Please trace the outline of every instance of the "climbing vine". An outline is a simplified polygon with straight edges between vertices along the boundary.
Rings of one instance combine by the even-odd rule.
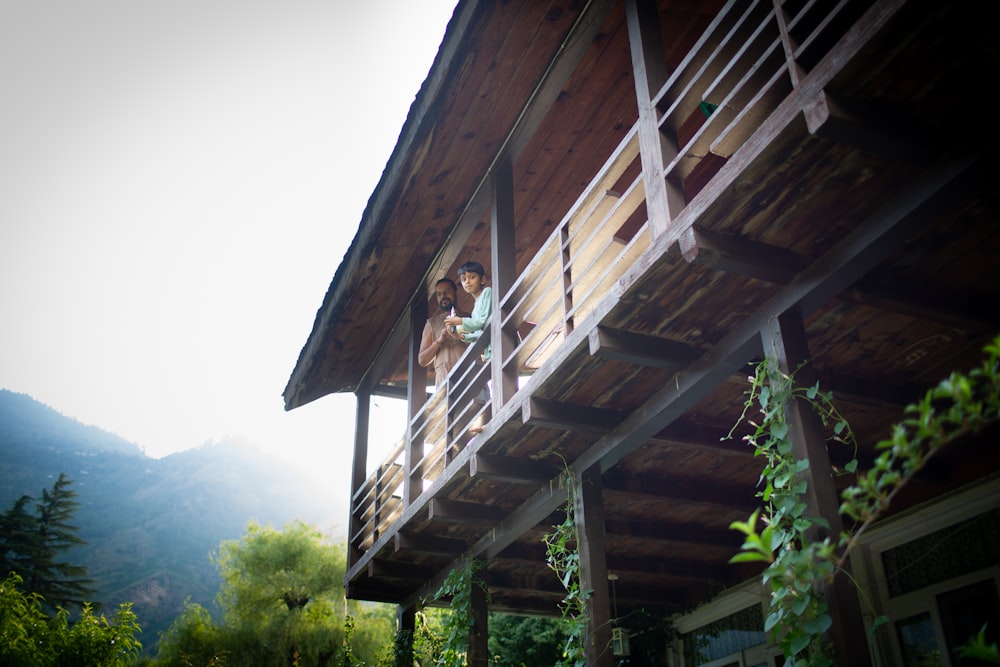
[[[472,586],[478,586],[487,591],[486,583],[476,574],[485,567],[485,563],[470,557],[463,559],[460,565],[451,570],[439,588],[432,597],[432,601],[449,600],[451,613],[446,615],[443,620],[443,636],[435,664],[439,667],[463,667],[466,663],[469,636],[473,626],[474,618],[472,606]]]
[[[586,605],[591,591],[583,589],[581,582],[581,567],[579,551],[579,537],[576,521],[576,508],[579,495],[577,480],[564,461],[564,470],[559,483],[564,484],[567,498],[562,522],[541,538],[546,547],[546,563],[558,576],[566,593],[559,606],[566,625],[567,636],[563,651],[563,666],[568,667],[582,667],[586,665],[585,641],[588,622]]]
[[[843,567],[865,529],[881,515],[901,488],[945,445],[964,435],[981,430],[989,422],[1000,419],[1000,336],[985,347],[986,358],[982,365],[966,374],[956,372],[928,391],[921,401],[906,407],[903,420],[892,428],[890,437],[876,444],[880,453],[869,470],[857,476],[855,483],[843,491],[840,513],[858,523],[838,536],[816,539],[817,529],[830,527],[822,517],[809,516],[804,498],[807,488],[800,474],[808,468],[808,461],[793,458],[786,410],[793,400],[804,399],[832,432],[832,439],[858,449],[854,434],[834,405],[831,393],[820,391],[818,385],[806,388],[796,385],[793,374],[782,373],[772,358],[757,364],[743,413],[731,433],[744,421],[754,429],[745,439],[765,461],[758,494],[764,504],[745,522],[734,522],[731,527],[743,533],[746,540],[732,562],[767,562],[761,579],[771,589],[770,606],[764,629],[773,634],[789,666],[832,665],[833,656],[823,636],[832,623],[821,591]],[[754,404],[760,409],[756,420],[747,417]],[[854,473],[857,463],[853,459],[844,471]],[[875,627],[886,619],[876,618]]]

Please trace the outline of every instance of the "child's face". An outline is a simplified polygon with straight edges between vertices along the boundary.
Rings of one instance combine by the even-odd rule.
[[[464,272],[459,277],[463,289],[469,294],[476,295],[483,289],[483,277],[474,272]]]

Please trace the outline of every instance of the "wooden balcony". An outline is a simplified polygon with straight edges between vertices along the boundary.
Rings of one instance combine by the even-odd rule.
[[[649,19],[629,31],[624,3],[607,1],[572,25],[588,32],[577,52],[571,29],[555,53],[576,53],[572,71],[550,90],[541,78],[501,145],[514,147],[507,176],[497,175],[499,158],[483,168],[484,180],[468,186],[460,220],[445,233],[434,232],[433,259],[398,263],[430,267],[379,348],[390,352],[354,374],[385,391],[406,386],[414,414],[401,441],[353,495],[348,592],[352,597],[414,605],[431,592],[463,553],[485,559],[493,609],[553,613],[562,590],[545,565],[540,536],[561,519],[560,472],[600,475],[603,549],[622,609],[684,609],[755,574],[754,566],[727,564],[741,541],[728,527],[755,509],[759,464],[738,438],[724,439],[743,409],[748,364],[774,352],[773,339],[798,349],[823,387],[833,389],[861,442],[863,466],[906,403],[950,370],[975,365],[983,345],[1000,327],[1000,238],[995,229],[998,199],[982,149],[950,114],[974,75],[971,60],[990,51],[960,52],[968,31],[982,19],[961,9],[908,2],[728,2],[708,15],[660,1],[658,27],[672,42],[652,50],[666,54],[668,76],[644,71],[629,45],[646,38]],[[517,223],[510,279],[504,277],[490,329],[451,372],[447,386],[425,398],[426,377],[406,368],[410,312],[431,277],[450,272],[456,262],[492,250],[485,195],[492,179],[509,178]],[[900,501],[905,509],[1000,468],[996,448],[967,461],[972,441],[954,449]],[[354,363],[348,324],[315,365],[317,378]],[[302,382],[302,397],[355,386],[345,379]],[[637,97],[634,107],[616,106],[595,93],[618,85]],[[562,89],[591,102],[568,111],[559,105]],[[454,137],[468,137],[444,118],[434,131]],[[850,454],[830,449],[827,463],[835,471]],[[456,157],[436,171],[442,179],[460,171]],[[414,205],[403,188],[392,212]],[[493,349],[489,364],[478,360],[488,342]],[[565,67],[555,54],[548,73]],[[467,430],[481,419],[482,434]]]

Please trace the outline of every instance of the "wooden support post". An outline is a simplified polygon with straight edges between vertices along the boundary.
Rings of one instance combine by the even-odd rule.
[[[493,414],[498,414],[501,407],[512,398],[517,389],[517,367],[505,367],[503,362],[512,355],[517,343],[516,324],[504,325],[505,316],[510,313],[503,313],[500,304],[513,285],[517,277],[516,272],[513,174],[510,159],[503,159],[497,165],[492,177],[493,191],[493,201],[491,227],[492,296],[493,300],[490,327],[490,338],[492,347],[491,368]]]
[[[412,421],[427,401],[427,370],[419,364],[418,358],[423,330],[428,317],[428,311],[426,295],[426,284],[422,282],[418,289],[418,294],[410,309],[411,331],[409,345],[407,398],[408,406],[408,419],[404,457],[403,505],[408,506],[422,493],[422,478],[418,473],[414,479],[414,467],[422,458],[424,441],[423,436],[412,432]]]
[[[627,0],[626,14],[639,116],[638,133],[649,226],[654,239],[666,232],[673,214],[685,205],[683,190],[676,184],[668,183],[664,176],[665,164],[677,155],[676,139],[668,140],[659,129],[659,115],[654,100],[660,89],[667,82],[668,72],[660,31],[657,3],[653,0]]]
[[[355,536],[360,529],[362,522],[354,506],[354,497],[365,481],[367,462],[368,439],[370,407],[370,392],[360,392],[356,394],[357,400],[355,434],[351,488],[351,501],[348,536]],[[361,552],[354,543],[349,540],[348,557],[348,569],[360,559]]]
[[[396,618],[396,645],[398,652],[394,664],[399,665],[410,665],[414,664],[413,644],[416,624],[416,608],[412,606],[397,605]]]
[[[581,589],[591,591],[587,604],[588,627],[586,641],[586,664],[590,667],[612,667],[613,659],[610,602],[605,547],[605,520],[603,504],[603,489],[599,465],[595,465],[580,475],[577,481],[579,490],[575,512],[579,543],[578,548],[581,566]]]
[[[488,605],[487,592],[483,585],[473,581],[470,588],[472,619],[472,624],[468,641],[467,663],[469,667],[487,667],[489,663],[488,634]]]
[[[839,502],[822,423],[806,399],[801,398],[788,407],[789,434],[795,459],[808,459],[810,465],[802,474],[807,484],[806,504],[810,515],[822,517],[829,523],[829,534],[836,538],[842,530],[842,521],[839,512]],[[824,593],[833,624],[827,634],[834,648],[837,664],[865,667],[872,665],[857,592],[851,580],[843,575],[838,575]],[[781,372],[795,374],[796,384],[807,387],[815,384],[817,376],[816,368],[809,361],[808,346],[801,315],[796,307],[769,321],[769,325],[761,334],[765,354],[774,357]],[[817,533],[810,538],[822,539],[824,535]]]

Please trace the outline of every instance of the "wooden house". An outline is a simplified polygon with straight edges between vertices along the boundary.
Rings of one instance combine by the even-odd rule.
[[[451,570],[469,558],[481,561],[492,611],[556,615],[564,590],[546,563],[542,536],[562,520],[568,476],[578,484],[575,505],[589,617],[588,665],[613,665],[612,638],[632,637],[632,665],[780,665],[762,625],[768,600],[756,564],[731,564],[743,537],[729,526],[757,509],[761,461],[731,428],[741,420],[752,365],[767,356],[832,394],[857,436],[862,470],[907,406],[949,373],[980,365],[984,347],[1000,329],[1000,198],[989,126],[998,59],[989,3],[920,2],[911,0],[461,0],[348,252],[335,274],[283,395],[288,410],[338,391],[358,396],[346,588],[350,598],[397,603],[404,627]],[[953,665],[964,627],[1000,616],[1000,462],[994,429],[948,445],[895,499],[882,520],[866,533],[850,563],[854,584],[829,591],[838,665],[906,665],[921,651]],[[435,284],[470,259],[484,264],[493,290],[492,315],[484,338],[471,346],[440,389],[415,359]],[[852,454],[828,441],[808,413],[792,414],[794,450],[809,460],[810,511],[838,525],[838,489],[852,480],[840,470]],[[389,458],[368,461],[370,401],[374,395],[406,399],[409,417]],[[485,664],[485,601],[478,596],[469,664]],[[891,618],[875,634],[865,632],[879,613]],[[467,430],[474,418],[486,423],[480,434]]]

